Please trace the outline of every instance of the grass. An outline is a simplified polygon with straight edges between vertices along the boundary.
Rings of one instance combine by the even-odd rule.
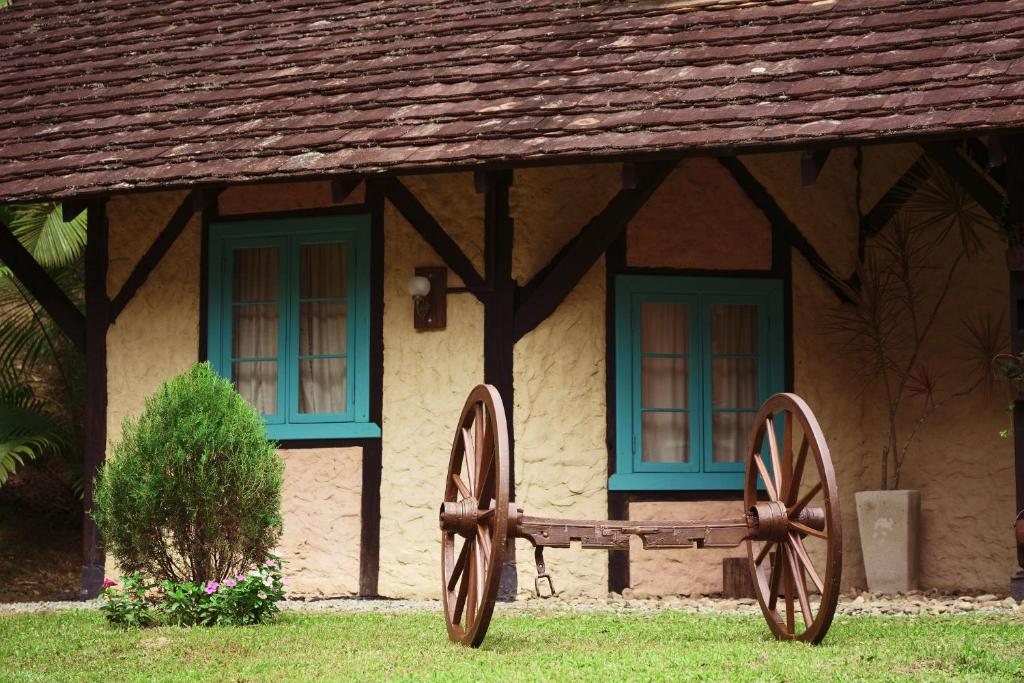
[[[838,617],[824,645],[816,647],[770,640],[761,618],[665,612],[648,614],[607,612],[537,616],[496,613],[483,648],[474,652],[448,643],[440,614],[285,614],[269,626],[238,628],[159,628],[122,632],[107,626],[97,612],[75,611],[52,614],[0,616],[0,679],[8,681],[65,680],[307,680],[317,678],[352,680],[524,681],[577,680],[611,681],[644,680],[800,681],[849,680],[1024,680],[1024,618],[1017,616],[921,617]]]

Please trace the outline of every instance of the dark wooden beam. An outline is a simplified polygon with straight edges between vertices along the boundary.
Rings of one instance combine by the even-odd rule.
[[[25,248],[4,223],[0,222],[0,259],[50,316],[62,331],[80,352],[84,352],[86,344],[85,317],[45,270]]]
[[[398,178],[391,177],[380,180],[382,192],[387,199],[434,250],[454,273],[463,280],[465,286],[473,290],[479,290],[484,284],[484,280],[476,270],[472,263],[459,246],[415,196]],[[473,292],[483,302],[483,294],[479,291]]]
[[[354,192],[363,181],[362,176],[350,176],[335,177],[331,182],[332,203],[341,204]]]
[[[217,188],[209,190],[195,190],[183,199],[174,213],[146,252],[141,258],[111,303],[111,324],[115,323],[121,313],[162,260],[195,215],[202,212],[208,204],[216,200],[222,190]]]
[[[515,341],[519,340],[554,312],[565,298],[618,236],[624,233],[628,224],[676,166],[676,161],[646,163],[639,171],[639,177],[635,188],[623,187],[602,211],[594,217],[562,251],[525,286],[515,317]]]
[[[760,184],[739,159],[732,157],[723,157],[718,160],[730,173],[741,189],[766,217],[773,228],[774,234],[780,237],[802,254],[811,267],[832,290],[842,302],[849,303],[850,299],[844,290],[843,280],[836,274],[794,223],[785,213],[765,187]]]
[[[368,180],[366,191],[366,201],[371,210],[370,315],[370,397],[369,414],[370,420],[382,426],[383,374],[384,349],[383,340],[383,312],[384,242],[383,195],[378,184]],[[379,595],[382,458],[382,441],[377,439],[363,447],[362,462],[359,596],[370,597]]]
[[[933,160],[955,181],[987,212],[997,221],[1002,220],[1006,209],[1007,196],[998,185],[989,178],[986,173],[964,154],[958,146],[948,143],[924,143],[923,146],[927,155]]]
[[[107,335],[110,323],[109,299],[107,289],[107,273],[109,260],[108,237],[108,225],[105,202],[91,204],[88,210],[88,224],[85,260],[86,338],[85,366],[86,376],[84,407],[84,429],[85,435],[83,472],[84,480],[83,505],[86,512],[83,521],[83,559],[80,588],[80,596],[85,599],[97,596],[104,577],[104,556],[98,530],[90,515],[93,504],[93,486],[95,475],[104,462],[107,437]]]
[[[621,234],[606,250],[605,287],[605,330],[606,360],[605,364],[606,438],[607,468],[608,476],[615,474],[617,465],[617,414],[616,365],[619,361],[615,346],[615,278],[626,269],[626,234]],[[630,586],[630,551],[626,549],[608,552],[608,591],[619,593]],[[607,491],[607,512],[609,520],[629,520],[629,501],[627,491]],[[624,165],[624,178],[626,173]]]
[[[826,148],[817,150],[806,150],[801,153],[801,175],[802,185],[806,187],[813,186],[816,182],[830,154],[830,149]]]
[[[859,250],[863,256],[863,249],[867,239],[879,233],[898,212],[909,198],[928,178],[927,167],[923,158],[919,158],[890,188],[863,217],[860,227]]]
[[[83,199],[68,199],[61,202],[62,218],[63,222],[70,222],[79,216],[87,207],[88,201]]]

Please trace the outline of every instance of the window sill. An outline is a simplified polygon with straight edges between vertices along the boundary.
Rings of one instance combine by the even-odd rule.
[[[661,472],[657,473],[647,472],[645,473],[616,473],[609,477],[608,487],[609,491],[693,491],[712,490],[717,491],[742,490],[744,485],[744,472]]]
[[[267,439],[275,441],[329,439],[354,439],[381,438],[381,427],[374,423],[361,423],[349,422],[345,423],[278,424],[267,425]]]

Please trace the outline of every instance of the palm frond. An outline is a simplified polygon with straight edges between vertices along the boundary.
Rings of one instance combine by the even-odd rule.
[[[12,232],[44,268],[65,266],[77,260],[82,254],[86,241],[87,218],[84,212],[69,222],[63,221],[62,208],[59,203],[46,202],[35,204],[6,208],[1,217]]]

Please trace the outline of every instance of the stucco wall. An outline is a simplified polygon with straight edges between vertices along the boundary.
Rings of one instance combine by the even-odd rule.
[[[169,377],[187,369],[198,360],[199,337],[200,255],[201,221],[194,218],[108,332],[108,438],[119,439],[123,419],[142,410],[144,399]],[[358,589],[360,518],[361,448],[280,451],[285,463],[283,498],[284,533],[278,550],[286,561],[293,594],[354,594]],[[185,193],[147,193],[113,198],[108,207],[110,223],[110,259],[107,290],[115,294],[183,199]],[[259,194],[267,204],[248,203],[268,211],[287,189],[265,185]]]
[[[602,258],[552,315],[515,345],[514,358],[517,502],[529,515],[601,519],[607,516],[607,452],[605,442],[605,272]],[[516,223],[515,275],[522,285],[545,265],[622,186],[619,165],[592,166],[528,170],[517,172],[511,196],[511,211]],[[607,590],[607,554],[601,550],[552,549],[545,558],[558,590],[568,595],[604,595]],[[532,591],[536,572],[530,543],[518,541],[517,554],[520,592]]]
[[[453,294],[448,297],[447,329],[440,331],[416,332],[413,327],[412,300],[406,288],[416,266],[436,266],[444,263],[388,202],[385,212],[384,339],[384,372],[380,563],[379,592],[388,596],[438,597],[440,589],[440,535],[437,518],[456,423],[469,390],[483,379],[483,308],[472,294]],[[409,186],[482,271],[482,197],[475,193],[471,174],[408,179]]]

